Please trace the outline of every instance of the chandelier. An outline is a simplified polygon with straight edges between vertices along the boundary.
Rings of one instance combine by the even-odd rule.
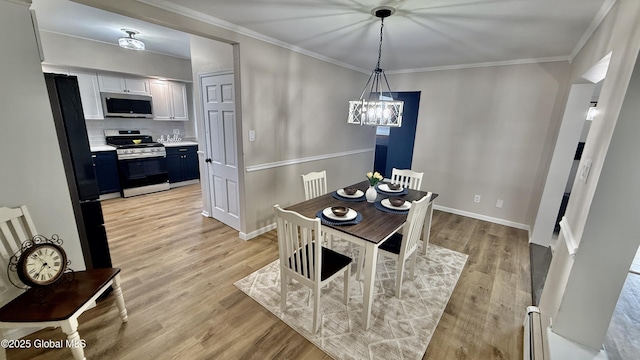
[[[381,52],[384,22],[384,18],[388,17],[396,12],[394,8],[386,6],[381,6],[374,9],[370,12],[381,20],[379,50],[377,63],[368,80],[359,99],[355,100],[349,101],[349,113],[347,122],[351,124],[378,126],[401,127],[404,101],[394,100],[384,70],[380,68]]]
[[[133,50],[145,50],[145,46],[144,42],[133,37],[135,35],[140,34],[134,30],[123,29],[121,30],[128,34],[128,37],[119,38],[118,43],[120,47]]]

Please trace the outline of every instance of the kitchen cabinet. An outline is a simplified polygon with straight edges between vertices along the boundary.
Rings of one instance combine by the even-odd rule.
[[[99,91],[105,92],[149,95],[149,83],[148,79],[140,78],[133,78],[120,76],[104,75],[98,75]]]
[[[91,73],[75,71],[70,71],[70,75],[77,76],[81,99],[85,120],[100,120],[104,119],[99,87],[98,82],[98,77],[96,73]]]
[[[92,152],[92,157],[100,194],[105,194],[109,193],[120,192],[121,190],[118,173],[117,158],[116,151],[101,151],[99,152]]]
[[[190,146],[170,147],[166,147],[167,159],[167,165],[169,178],[169,182],[172,183],[197,179],[199,178],[199,168],[197,150],[197,145],[188,145]]]
[[[186,89],[186,85],[182,83],[158,80],[152,80],[150,83],[150,92],[153,97],[154,116],[154,120],[188,121],[188,113]]]

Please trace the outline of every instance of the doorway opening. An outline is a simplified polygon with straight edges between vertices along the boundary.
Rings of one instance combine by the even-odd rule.
[[[393,168],[404,169],[410,169],[412,164],[413,152],[417,125],[420,97],[421,91],[416,91],[412,92],[393,92],[391,96],[395,99],[404,101],[404,109],[402,123],[402,127],[392,127],[378,126],[376,129],[376,143],[374,161],[374,171],[378,172],[386,178],[391,178],[391,173]]]

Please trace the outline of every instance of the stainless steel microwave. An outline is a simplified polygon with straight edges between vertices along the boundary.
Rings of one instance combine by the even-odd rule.
[[[104,115],[106,117],[144,118],[153,118],[153,111],[152,96],[147,95],[112,93],[102,92],[101,96]]]

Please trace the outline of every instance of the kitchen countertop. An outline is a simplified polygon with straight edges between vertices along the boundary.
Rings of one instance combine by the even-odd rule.
[[[166,147],[171,147],[190,146],[198,146],[198,144],[197,142],[189,141],[181,141],[179,142],[170,142],[172,143],[166,142],[162,144]]]
[[[95,145],[90,147],[91,152],[96,152],[111,151],[115,151],[116,149],[115,147],[108,145]]]
[[[91,152],[115,151],[117,149],[115,147],[108,145],[91,145],[90,148]],[[198,142],[188,141],[183,141],[179,142],[167,143],[162,144],[166,147],[170,147],[191,146],[198,146]]]

